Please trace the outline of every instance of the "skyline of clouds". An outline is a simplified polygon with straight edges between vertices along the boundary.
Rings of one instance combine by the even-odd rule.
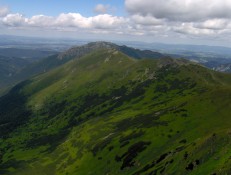
[[[97,15],[87,17],[82,15],[79,13],[61,13],[56,16],[49,16],[41,14],[38,14],[28,17],[18,12],[11,12],[7,6],[0,7],[0,27],[6,30],[8,29],[21,30],[26,29],[27,33],[31,28],[31,31],[38,30],[46,32],[46,30],[77,32],[81,32],[95,34],[107,33],[121,38],[129,36],[132,36],[138,40],[143,38],[147,40],[151,37],[152,39],[159,38],[173,40],[174,38],[191,39],[202,41],[203,39],[208,41],[213,40],[228,42],[227,36],[231,36],[231,1],[225,0],[167,0],[163,1],[157,0],[124,0],[124,6],[128,15],[120,16],[112,14],[112,9],[117,8],[111,6],[108,4],[97,4],[93,10]]]
[[[227,0],[167,0],[163,1],[157,0],[144,0],[146,1],[138,0],[125,0],[125,4],[127,11],[131,14],[139,14],[143,16],[150,15],[158,19],[166,19],[170,21],[191,22],[193,22],[205,20],[213,18],[230,18],[231,16],[231,1]]]

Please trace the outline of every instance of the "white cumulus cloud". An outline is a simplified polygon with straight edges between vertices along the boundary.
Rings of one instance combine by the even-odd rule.
[[[229,0],[144,0],[125,0],[125,6],[129,13],[134,14],[139,14],[143,16],[150,15],[151,15],[156,18],[172,20],[177,21],[198,21],[213,18],[230,18],[231,16],[231,1]]]
[[[0,18],[0,24],[1,24],[6,27],[16,27],[14,28],[21,27],[32,28],[43,29],[41,28],[56,30],[54,29],[60,30],[60,29],[64,31],[81,31],[82,29],[91,33],[102,32],[107,32],[105,31],[111,32],[115,31],[116,33],[127,24],[127,19],[123,17],[120,17],[107,14],[102,14],[90,17],[85,17],[78,13],[63,13],[59,15],[56,17],[41,15],[36,15],[29,18],[24,17],[22,14],[16,13],[14,14],[8,14],[2,18]]]
[[[91,28],[91,22],[90,18],[84,17],[80,14],[78,13],[66,13],[68,14],[63,13],[59,15],[55,20],[55,21],[54,25],[58,27],[69,27],[86,28]]]
[[[28,21],[28,19],[22,16],[24,15],[17,13],[15,14],[8,14],[3,18],[2,19],[3,24],[9,26],[13,27],[25,25]]]
[[[216,31],[206,28],[199,28],[195,27],[195,24],[191,23],[183,23],[177,26],[173,26],[172,29],[172,30],[178,33],[189,35],[196,36],[214,35],[216,34]]]
[[[227,38],[231,37],[231,0],[125,0],[125,7],[128,13],[124,16],[118,16],[109,14],[108,12],[112,12],[113,7],[109,5],[98,4],[94,10],[97,14],[89,17],[84,16],[79,13],[62,13],[56,16],[48,16],[40,14],[37,14],[31,17],[27,17],[19,13],[13,13],[6,7],[0,7],[0,28],[7,30],[8,28],[17,30],[18,29],[24,29],[28,31],[33,31],[37,30],[44,31],[60,31],[81,33],[81,32],[94,34],[98,33],[105,34],[114,34],[128,37],[133,36],[135,37],[144,36],[149,39],[153,37],[162,38],[160,37],[167,38],[166,37],[178,39],[180,37],[190,39],[196,37],[201,39],[205,38],[209,38],[212,40],[214,38]]]
[[[91,18],[93,27],[96,28],[109,29],[113,29],[122,28],[125,23],[127,22],[125,18],[121,17],[114,16],[106,14],[102,15],[95,16]]]
[[[184,36],[189,38],[193,37],[204,38],[224,38],[224,36],[230,36],[231,30],[231,0],[144,0],[125,0],[125,6],[127,10],[130,15],[130,19],[136,24],[135,27],[137,31],[142,29],[144,34],[150,35],[154,34],[170,36],[179,35]]]
[[[230,20],[224,19],[219,19],[215,18],[217,19],[209,19],[203,22],[196,23],[195,25],[197,28],[201,28],[215,30],[222,30],[228,27],[229,21]]]
[[[37,15],[35,16],[30,17],[32,18],[27,19],[27,24],[28,26],[39,27],[45,27],[52,26],[54,22],[54,17],[51,17],[43,15]]]
[[[163,25],[164,21],[165,20],[158,19],[150,15],[143,16],[138,14],[135,14],[131,16],[131,18],[135,23],[145,25]]]

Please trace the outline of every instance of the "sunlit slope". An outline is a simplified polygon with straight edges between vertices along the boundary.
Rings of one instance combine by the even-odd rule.
[[[69,49],[66,51],[59,54],[55,54],[48,57],[42,59],[37,62],[34,63],[27,66],[11,78],[10,80],[14,82],[19,82],[26,79],[31,77],[42,73],[51,71],[53,69],[66,63],[71,60],[80,58],[97,50],[102,49],[114,49],[119,51],[127,55],[136,59],[150,58],[153,59],[165,57],[162,54],[148,50],[140,50],[125,46],[120,46],[113,43],[107,42],[102,42],[104,41],[100,42],[92,42],[85,45],[79,46],[74,47]]]
[[[129,57],[115,49],[101,49],[79,59],[75,59],[51,71],[19,84],[6,95],[0,99],[0,130],[2,138],[0,142],[0,174],[13,175],[55,175],[118,174],[197,174],[231,174],[231,154],[231,76],[212,71],[184,60],[175,60],[168,58],[157,60],[135,60]]]

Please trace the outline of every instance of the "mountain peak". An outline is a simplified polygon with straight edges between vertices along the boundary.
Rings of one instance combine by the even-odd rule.
[[[66,51],[60,54],[59,53],[58,59],[62,59],[61,60],[67,57],[69,58],[72,57],[80,57],[85,55],[93,51],[100,49],[110,49],[114,48],[115,49],[119,47],[115,44],[108,42],[100,41],[98,42],[92,42],[82,46],[73,47]]]
[[[101,41],[97,41],[95,42],[91,42],[85,45],[87,48],[87,46],[90,47],[107,48],[114,48],[119,47],[119,46],[111,42]]]
[[[148,50],[142,50],[129,47],[125,46],[120,46],[110,42],[100,41],[97,42],[92,42],[85,45],[81,46],[74,47],[60,54],[59,53],[58,59],[61,59],[59,60],[81,57],[93,51],[95,51],[101,49],[115,49],[125,54],[130,57],[137,59],[146,58],[153,58],[151,59],[161,58],[165,56],[157,52],[155,52]]]

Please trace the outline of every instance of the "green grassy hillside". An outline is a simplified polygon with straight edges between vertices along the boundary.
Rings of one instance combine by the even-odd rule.
[[[88,44],[81,46],[74,47],[64,52],[57,54],[52,54],[54,55],[48,54],[52,52],[38,51],[34,50],[34,52],[29,50],[27,52],[23,49],[12,49],[12,53],[9,53],[9,49],[3,49],[3,54],[11,54],[21,56],[25,54],[29,56],[34,53],[34,57],[30,59],[29,58],[25,59],[26,58],[20,59],[12,59],[8,58],[4,60],[1,60],[1,55],[0,57],[0,97],[7,87],[14,85],[19,82],[40,74],[47,72],[64,64],[73,59],[77,59],[99,49],[115,49],[127,55],[136,59],[149,58],[155,59],[165,57],[161,53],[145,50],[140,50],[125,46],[121,46],[108,42],[93,42]],[[36,58],[40,55],[40,59]],[[45,54],[43,59],[42,54]],[[36,61],[35,60],[35,58],[39,59]],[[31,62],[25,62],[29,60]],[[46,54],[48,55],[45,57]],[[13,62],[10,64],[8,63]],[[1,48],[0,53],[1,54]]]
[[[120,175],[173,174],[218,175],[231,174],[231,110],[231,75],[219,73],[191,63],[184,60],[175,60],[168,58],[153,60],[148,59],[136,60],[115,49],[109,48],[95,51],[79,59],[74,59],[60,67],[46,73],[23,82],[14,87],[8,94],[0,98],[0,174],[9,175],[85,175],[89,174],[96,175]]]
[[[7,46],[5,46],[0,48],[0,96],[2,91],[9,86],[16,83],[20,81],[22,79],[17,79],[18,74],[26,67],[31,65],[31,63],[35,62],[40,59],[41,59],[50,55],[53,55],[57,53],[56,51],[48,51],[41,49],[30,49],[10,48],[12,47],[7,48]],[[25,72],[24,70],[25,73],[27,78],[30,77],[30,72]]]
[[[10,81],[12,76],[13,76],[24,67],[29,64],[29,61],[25,59],[22,58],[8,57],[0,55],[0,90],[4,87],[9,84]]]

